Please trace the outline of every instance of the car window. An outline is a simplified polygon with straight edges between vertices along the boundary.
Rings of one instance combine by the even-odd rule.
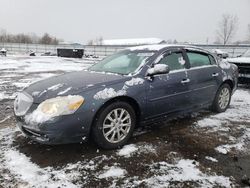
[[[211,55],[209,55],[210,63],[214,65],[215,63],[216,65],[216,61],[215,58]]]
[[[189,59],[191,67],[197,67],[202,66],[211,65],[210,60],[208,56],[208,55],[195,52],[187,52],[187,55]]]
[[[185,61],[183,57],[181,52],[172,52],[171,54],[163,56],[163,58],[157,63],[161,64],[165,64],[169,66],[170,71],[182,69],[184,69]]]
[[[118,53],[112,55],[108,57],[96,64],[89,68],[90,71],[104,72],[108,72],[120,74],[128,74],[132,73],[137,70],[140,66],[144,64],[146,60],[154,54],[153,52],[144,51],[146,52],[133,51],[125,50]]]

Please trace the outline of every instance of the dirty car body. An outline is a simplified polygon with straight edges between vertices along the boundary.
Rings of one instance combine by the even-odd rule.
[[[132,107],[135,113],[136,125],[159,121],[198,109],[210,107],[212,104],[218,90],[223,83],[227,83],[233,92],[236,88],[237,84],[237,66],[224,62],[221,66],[209,52],[202,49],[190,46],[166,45],[149,45],[129,48],[103,60],[87,70],[69,73],[50,78],[33,84],[20,93],[15,101],[14,108],[19,127],[24,134],[35,141],[46,144],[58,144],[80,142],[87,140],[91,136],[93,125],[99,118],[101,112],[105,111],[104,109],[114,103],[121,101]],[[170,70],[166,72],[150,73],[157,64],[163,65],[166,60],[168,64],[166,67]],[[125,64],[128,62],[133,63],[132,67]],[[105,68],[105,61],[109,62]],[[112,137],[119,137],[120,133]],[[175,64],[171,64],[172,60]],[[114,58],[116,61],[112,62]]]

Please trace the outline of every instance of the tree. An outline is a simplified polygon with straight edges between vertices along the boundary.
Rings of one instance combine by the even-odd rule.
[[[7,33],[5,29],[0,29],[0,42],[6,42],[5,39],[6,41],[6,37]]]
[[[224,14],[223,16],[222,14],[222,19],[220,21],[218,25],[217,36],[224,45],[228,44],[230,41],[234,36],[238,28],[238,17],[236,15]]]
[[[248,24],[248,39],[250,43],[250,24]]]
[[[43,44],[51,44],[52,40],[53,40],[51,36],[47,33],[45,33],[40,40],[40,43]]]

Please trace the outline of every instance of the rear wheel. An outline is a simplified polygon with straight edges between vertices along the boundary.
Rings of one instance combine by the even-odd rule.
[[[126,143],[132,135],[135,126],[136,120],[136,116],[134,110],[128,103],[122,102],[114,102],[108,106],[101,110],[101,111],[97,116],[94,123],[92,131],[92,135],[95,142],[99,147],[106,149],[112,149],[120,147]]]
[[[227,84],[226,83],[222,85],[217,92],[217,93],[214,100],[212,107],[212,110],[216,112],[224,112],[228,107],[230,103],[231,99],[231,87]]]

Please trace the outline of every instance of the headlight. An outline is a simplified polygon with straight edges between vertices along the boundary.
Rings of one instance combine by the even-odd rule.
[[[40,123],[53,119],[53,118],[58,116],[72,114],[84,103],[84,99],[82,96],[76,95],[73,96],[71,95],[67,96],[65,96],[48,99],[43,102],[38,106],[36,110],[29,114],[25,117],[25,122],[29,124],[33,124]]]
[[[81,96],[65,96],[63,97],[58,97],[46,100],[39,105],[37,109],[38,110],[47,115],[55,117],[55,116],[66,115],[74,113],[83,103],[84,102],[84,98]]]

